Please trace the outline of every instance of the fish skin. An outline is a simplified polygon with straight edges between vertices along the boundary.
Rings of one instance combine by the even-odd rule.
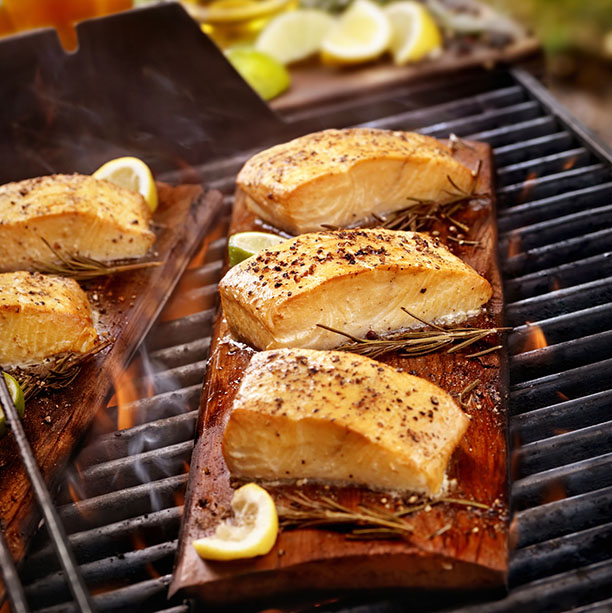
[[[340,227],[351,226],[377,215],[381,215],[406,207],[411,198],[447,203],[457,192],[448,177],[464,192],[470,192],[474,179],[471,170],[453,158],[451,149],[434,138],[414,133],[366,128],[351,128],[339,130],[332,129],[307,135],[262,151],[247,161],[237,176],[237,186],[247,194],[246,204],[257,216],[292,235],[320,230],[323,224]]]
[[[400,309],[404,307],[421,319],[433,323],[456,323],[476,314],[492,295],[491,285],[470,267],[451,253],[436,239],[420,233],[393,231],[379,228],[329,231],[302,235],[266,249],[230,269],[218,285],[224,313],[231,331],[236,338],[258,349],[270,349],[282,347],[300,347],[331,350],[347,341],[343,336],[319,328],[316,324],[323,324],[361,338],[370,331],[383,334],[406,328],[417,328],[424,325]]]
[[[224,458],[233,478],[272,480],[309,478],[342,484],[359,484],[370,488],[420,492],[434,496],[440,494],[448,461],[469,425],[469,418],[456,404],[450,395],[434,384],[363,356],[342,352],[299,349],[282,349],[256,353],[245,371],[225,428],[222,446]]]
[[[70,175],[54,175],[29,179],[0,186],[0,251],[3,255],[0,259],[0,271],[23,270],[35,270],[37,264],[56,263],[60,262],[40,238],[44,237],[55,249],[68,254],[84,256],[104,261],[144,256],[155,240],[155,236],[149,229],[151,211],[141,194],[89,176],[74,174]]]
[[[65,352],[83,353],[93,348],[97,337],[90,305],[85,293],[73,279],[22,271],[0,273],[0,363],[1,367],[33,364],[41,361],[45,358]]]

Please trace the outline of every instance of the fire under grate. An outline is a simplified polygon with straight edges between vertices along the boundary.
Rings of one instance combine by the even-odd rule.
[[[442,79],[372,94],[359,100],[339,100],[284,116],[293,135],[323,128],[356,125],[419,131],[437,137],[457,136],[491,143],[497,165],[499,248],[505,287],[510,369],[510,416],[512,527],[513,546],[507,595],[457,608],[450,600],[401,594],[365,600],[362,595],[326,608],[357,612],[399,612],[407,609],[483,613],[520,611],[589,613],[612,610],[612,416],[609,411],[612,400],[612,155],[560,108],[533,78],[520,70],[508,72],[474,72],[453,80],[452,88]],[[197,603],[166,597],[177,541],[200,393],[207,357],[235,175],[251,150],[229,159],[213,161],[200,169],[208,185],[223,190],[227,209],[220,213],[218,225],[182,279],[169,305],[130,367],[132,392],[118,408],[116,401],[97,419],[58,496],[59,512],[96,607],[102,611],[186,612],[198,609]],[[19,572],[31,609],[47,613],[74,610],[69,592],[43,528]]]

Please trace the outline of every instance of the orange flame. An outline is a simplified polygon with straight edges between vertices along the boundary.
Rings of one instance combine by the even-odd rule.
[[[526,201],[534,185],[538,175],[534,170],[528,173],[527,178],[524,183],[524,186],[519,197],[519,201],[524,202]]]
[[[574,167],[575,164],[577,160],[576,156],[570,158],[564,163],[563,168],[564,171],[569,170]]]
[[[141,550],[147,548],[147,545],[142,536],[136,531],[131,538],[133,544],[134,550]],[[149,575],[153,578],[160,578],[161,574],[156,570],[152,563],[146,563],[145,567]]]
[[[547,489],[544,493],[542,499],[542,504],[556,501],[561,500],[567,497],[566,489],[561,481],[555,480],[549,485]]]
[[[537,325],[533,324],[529,324],[529,332],[526,338],[524,343],[523,352],[531,351],[543,348],[548,346],[547,340],[541,327]]]
[[[508,258],[514,257],[520,254],[522,250],[522,242],[521,237],[518,233],[514,233],[510,235],[508,243]]]

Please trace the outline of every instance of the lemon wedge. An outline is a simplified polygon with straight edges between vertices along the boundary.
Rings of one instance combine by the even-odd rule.
[[[352,64],[375,59],[387,49],[391,39],[391,27],[383,10],[376,4],[368,0],[355,0],[340,17],[321,43],[321,58],[324,63],[331,64]]]
[[[225,55],[237,71],[250,86],[265,100],[270,100],[287,89],[290,84],[290,76],[287,70],[279,61],[267,54],[252,48],[235,47],[226,51]]]
[[[127,189],[141,193],[152,211],[155,211],[158,205],[158,197],[156,185],[149,167],[140,159],[133,157],[122,157],[108,161],[91,175],[97,179],[103,179]]]
[[[323,11],[316,9],[298,9],[279,15],[271,20],[259,36],[255,44],[255,48],[273,57],[283,64],[288,64],[306,59],[318,51],[322,41],[335,22],[335,18]]]
[[[244,260],[256,254],[263,249],[279,243],[287,239],[280,236],[268,233],[260,232],[242,232],[234,234],[229,238],[228,245],[229,265],[232,267]]]
[[[390,46],[395,64],[400,65],[421,60],[440,51],[442,47],[442,35],[434,20],[427,10],[421,3],[407,0],[390,4],[386,7],[385,12],[391,25],[392,31]]]
[[[234,518],[223,522],[217,527],[214,535],[193,541],[193,545],[200,557],[209,560],[230,560],[253,557],[266,554],[271,550],[275,543],[278,532],[278,517],[274,501],[267,491],[254,483],[248,483],[240,488],[235,492],[231,502]]]

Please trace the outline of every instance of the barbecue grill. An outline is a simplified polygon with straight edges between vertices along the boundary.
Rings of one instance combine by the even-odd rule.
[[[523,69],[498,70],[473,70],[449,79],[440,78],[368,92],[358,99],[336,99],[276,117],[266,112],[267,142],[324,128],[357,125],[417,131],[444,139],[451,133],[466,139],[487,141],[494,149],[497,174],[499,245],[506,300],[510,381],[509,393],[511,462],[512,548],[507,595],[476,595],[380,594],[326,602],[316,610],[343,610],[358,613],[405,611],[409,601],[414,609],[469,613],[523,611],[589,613],[612,610],[612,430],[608,408],[612,400],[612,153],[573,118]],[[167,600],[200,397],[223,258],[235,176],[242,163],[264,144],[261,134],[230,136],[218,152],[209,146],[188,172],[226,195],[217,222],[129,369],[134,394],[126,406],[112,402],[94,423],[55,499],[80,571],[99,610],[179,613],[196,610],[198,605],[176,596]],[[31,610],[52,613],[77,610],[44,527],[39,530],[17,577],[6,578],[7,588],[23,588]],[[139,22],[168,26],[179,7],[165,6],[140,11]],[[213,70],[232,80],[236,77],[210,45],[197,43]],[[174,181],[186,177],[167,157],[156,162],[163,179]],[[245,97],[255,117],[262,107],[244,87],[233,84],[224,89]],[[198,109],[207,109],[207,93],[195,89]],[[126,429],[116,429],[126,414],[133,421]],[[155,138],[172,138],[172,133],[161,127]],[[84,139],[67,131],[64,138],[73,143]],[[115,25],[132,16],[107,18]],[[171,142],[163,151],[178,150]]]

